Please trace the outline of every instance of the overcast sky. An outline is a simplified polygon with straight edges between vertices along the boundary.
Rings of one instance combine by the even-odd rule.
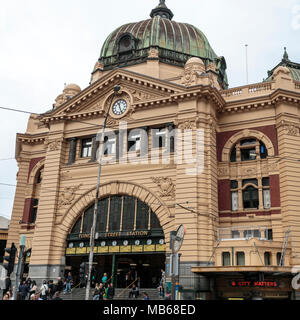
[[[64,89],[64,83],[76,83],[83,89],[88,86],[92,70],[99,56],[102,45],[109,33],[123,24],[147,19],[152,9],[158,4],[159,0],[117,0],[111,1],[89,0],[0,0],[0,106],[15,108],[38,113],[50,110],[56,96]],[[173,12],[175,21],[189,23],[199,28],[207,37],[212,47],[217,54],[226,58],[228,69],[228,75],[230,87],[240,86],[246,84],[245,59],[245,44],[248,44],[249,66],[249,83],[261,82],[269,70],[282,60],[283,47],[287,46],[290,59],[300,63],[300,0],[213,0],[209,1],[199,0],[167,0],[166,3]],[[2,138],[0,144],[0,183],[16,184],[17,165],[15,160],[2,160],[14,157],[16,133],[25,132],[29,115],[0,110],[0,133]],[[0,215],[11,217],[15,188],[0,186]]]

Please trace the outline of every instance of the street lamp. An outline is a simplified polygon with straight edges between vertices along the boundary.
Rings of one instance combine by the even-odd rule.
[[[100,182],[102,165],[102,160],[104,151],[103,148],[104,137],[106,126],[107,121],[112,104],[116,95],[120,90],[121,89],[119,85],[116,85],[113,90],[114,90],[109,107],[107,111],[102,130],[101,140],[101,144],[99,152],[99,161],[97,181],[96,193],[94,209],[93,216],[93,222],[91,230],[90,243],[89,263],[88,266],[88,276],[86,288],[86,295],[85,300],[89,300],[90,287],[92,267],[94,254],[95,236],[97,218],[98,206],[98,202],[100,186]]]

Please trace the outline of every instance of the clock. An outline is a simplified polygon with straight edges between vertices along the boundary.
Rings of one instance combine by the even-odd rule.
[[[136,240],[135,243],[135,245],[138,245],[136,246],[140,245],[140,241],[138,240]]]
[[[113,104],[112,111],[114,115],[120,116],[124,114],[126,112],[127,108],[127,103],[124,99],[120,99],[118,100]]]

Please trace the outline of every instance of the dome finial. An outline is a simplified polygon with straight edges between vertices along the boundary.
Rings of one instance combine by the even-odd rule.
[[[287,49],[288,48],[284,47],[284,52],[283,59],[281,60],[286,61],[290,61],[289,58],[287,51]]]
[[[151,17],[152,18],[156,16],[161,16],[159,17],[165,18],[171,20],[172,20],[173,16],[174,16],[171,10],[166,6],[165,1],[166,0],[159,0],[159,3],[157,7],[152,10],[150,15]]]

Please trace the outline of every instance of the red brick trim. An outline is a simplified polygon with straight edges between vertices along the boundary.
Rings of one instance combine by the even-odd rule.
[[[29,180],[29,178],[32,171],[36,164],[42,160],[46,159],[44,158],[46,157],[38,157],[40,158],[35,158],[31,159],[29,166],[28,174],[27,183]]]
[[[32,210],[33,202],[34,199],[30,198],[26,199],[25,199],[24,203],[24,207],[23,214],[22,223],[29,223],[31,219],[31,214]]]
[[[222,160],[222,152],[225,145],[228,140],[234,135],[239,132],[245,130],[244,129],[238,130],[222,132],[217,133],[217,158],[220,163]],[[275,155],[278,155],[278,147],[277,130],[275,125],[268,125],[270,126],[265,126],[259,127],[247,128],[250,130],[254,130],[259,131],[266,135],[271,141],[272,142],[274,147]]]
[[[218,199],[219,211],[226,211],[231,210],[231,201],[230,184],[230,180],[228,179],[224,180],[218,180]]]
[[[282,213],[281,212],[281,210],[269,210],[271,211],[251,212],[243,212],[225,213],[219,213],[219,217],[222,218],[232,218],[245,217],[248,215],[265,216],[269,216]]]

